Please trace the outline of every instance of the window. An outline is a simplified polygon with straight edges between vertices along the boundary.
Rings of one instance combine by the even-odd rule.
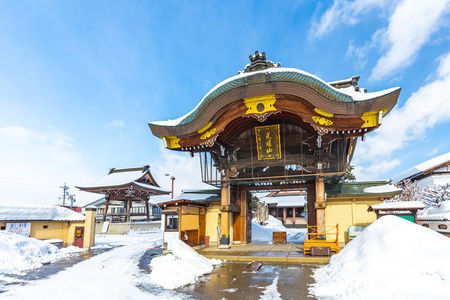
[[[174,214],[170,214],[166,215],[166,220],[165,227],[166,231],[178,231],[178,215]]]
[[[287,211],[287,217],[293,217],[293,208],[288,208]]]
[[[43,225],[43,229],[48,229],[48,225]]]
[[[278,208],[278,218],[283,218],[283,208]]]
[[[429,228],[429,225],[425,223],[421,225],[424,227]]]
[[[303,217],[302,213],[304,209],[301,207],[296,207],[296,211],[295,214],[296,218],[298,218]]]
[[[161,209],[157,206],[153,206],[152,210],[152,214],[154,215],[158,215],[162,213]]]
[[[104,210],[100,208],[100,209],[97,210],[97,215],[103,215]]]
[[[125,208],[124,207],[121,207],[117,208],[117,213],[125,213]]]
[[[440,229],[447,229],[447,225],[443,224],[439,224],[438,227]]]
[[[269,208],[269,214],[273,216],[273,217],[277,217],[277,209],[275,208]]]
[[[114,214],[115,212],[115,208],[111,208],[111,213]]]

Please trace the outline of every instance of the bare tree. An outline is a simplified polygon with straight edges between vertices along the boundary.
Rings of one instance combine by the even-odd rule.
[[[428,205],[431,205],[439,207],[442,201],[445,201],[450,200],[450,183],[445,183],[447,184],[441,185],[427,186],[422,189],[421,194],[422,202],[423,202]]]
[[[418,182],[416,181],[411,181],[410,179],[406,179],[408,180],[401,181],[393,185],[399,188],[403,188],[403,193],[391,199],[392,202],[409,201],[420,201],[420,190],[418,186]]]

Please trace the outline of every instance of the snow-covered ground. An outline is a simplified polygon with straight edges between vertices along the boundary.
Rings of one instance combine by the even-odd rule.
[[[252,243],[272,243],[274,231],[282,231],[286,232],[287,242],[294,243],[303,244],[304,240],[306,236],[306,229],[297,229],[285,228],[280,220],[277,219],[270,215],[267,222],[264,226],[259,224],[255,217],[252,221]]]
[[[320,299],[450,299],[450,239],[433,231],[394,216],[384,216],[369,226],[337,255],[333,256],[329,264],[317,269],[313,276],[316,282],[310,288],[310,292]],[[160,287],[172,289],[196,281],[200,275],[212,272],[214,262],[199,255],[181,242],[175,247],[172,255],[154,258],[151,263],[152,270],[150,274],[139,269],[139,260],[147,250],[162,245],[162,233],[158,230],[144,233],[133,232],[128,235],[116,236],[96,236],[96,247],[111,249],[67,268],[47,278],[36,280],[28,280],[24,285],[12,284],[0,289],[0,299],[188,299],[189,295]],[[2,232],[0,236],[0,284],[15,280],[27,269],[38,268],[44,263],[67,257],[75,249],[59,250],[45,242]],[[276,220],[272,219],[266,227],[253,222],[255,238],[269,237],[273,231],[286,230],[291,237],[299,236],[301,231],[286,229]],[[271,284],[262,286],[261,299],[281,299],[282,287],[279,283],[277,273]],[[236,289],[229,289],[230,295],[236,293]]]
[[[142,273],[138,266],[140,257],[150,248],[161,245],[163,236],[159,230],[144,234],[133,233],[123,236],[115,236],[97,237],[98,247],[108,247],[108,245],[122,245],[77,264],[45,279],[28,282],[25,286],[9,285],[8,290],[0,295],[1,298],[10,299],[149,299],[149,295],[152,299],[183,298],[170,291],[157,290],[152,294],[138,287],[149,283],[148,274]]]
[[[315,296],[322,297],[326,299],[450,299],[450,239],[434,231],[395,216],[384,216],[369,226],[356,238],[352,241],[338,254],[333,256],[329,264],[315,271],[314,277],[316,282],[310,290]]]

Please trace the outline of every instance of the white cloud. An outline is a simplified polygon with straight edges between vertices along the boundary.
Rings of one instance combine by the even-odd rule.
[[[14,204],[53,205],[58,203],[58,198],[61,194],[60,186],[65,182],[69,185],[79,184],[92,177],[87,170],[82,167],[80,154],[75,150],[73,138],[53,129],[48,132],[39,132],[23,127],[14,126],[0,128],[0,139],[2,143],[0,150],[0,204]],[[72,187],[70,192],[76,194],[76,189]]]
[[[333,4],[318,20],[313,19],[309,33],[310,39],[320,39],[342,24],[349,25],[355,25],[361,21],[362,17],[375,9],[388,21],[387,27],[379,28],[362,47],[356,47],[351,40],[348,47],[347,56],[355,56],[359,64],[364,66],[370,49],[379,49],[383,54],[372,71],[370,80],[378,81],[403,69],[412,64],[421,48],[430,41],[434,34],[443,26],[449,26],[446,18],[450,9],[450,0],[436,0],[431,3],[426,0],[381,1],[373,0],[348,1],[340,0],[335,0]]]
[[[431,36],[444,24],[440,22],[449,10],[449,0],[436,0],[431,3],[428,1],[421,1],[403,0],[395,9],[394,13],[390,16],[388,28],[384,32],[382,40],[388,44],[388,50],[378,61],[371,74],[371,79],[377,81],[381,80],[387,75],[407,67],[414,61],[419,50],[429,41]]]
[[[115,128],[124,127],[126,126],[124,122],[119,120],[113,120],[109,122],[104,125],[105,128]]]
[[[383,119],[383,124],[371,135],[367,136],[366,141],[358,144],[358,151],[355,152],[354,163],[359,168],[362,178],[357,179],[377,178],[399,163],[398,159],[391,159],[393,153],[400,150],[407,151],[411,142],[424,139],[427,131],[438,124],[450,121],[450,52],[440,58],[434,81],[430,82],[411,95],[404,105],[400,108],[395,108],[387,117]],[[364,167],[364,162],[370,163],[369,167]]]
[[[378,0],[363,0],[355,1],[335,0],[332,6],[318,19],[313,19],[311,23],[311,27],[309,31],[309,35],[310,39],[319,39],[330,33],[332,31],[338,26],[342,24],[349,25],[355,25],[360,21],[361,15],[369,13],[373,8],[381,8],[383,12],[386,8],[390,8],[396,1]]]

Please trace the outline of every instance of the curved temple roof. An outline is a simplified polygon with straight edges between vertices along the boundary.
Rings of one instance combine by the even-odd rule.
[[[276,101],[283,98],[307,106],[309,116],[315,116],[320,118],[324,116],[334,119],[336,124],[340,122],[345,125],[326,128],[332,131],[358,129],[365,127],[378,127],[382,116],[386,115],[396,104],[401,88],[394,88],[372,93],[368,93],[356,86],[358,75],[349,80],[335,81],[330,84],[311,74],[294,68],[283,68],[275,66],[260,70],[241,73],[223,81],[210,90],[193,110],[187,114],[175,120],[152,122],[148,123],[153,134],[164,139],[169,138],[179,138],[197,135],[209,129],[212,123],[216,122],[225,111],[233,109],[237,111],[237,105],[244,106],[244,102],[258,97],[273,97],[272,110],[278,110]],[[358,118],[360,123],[356,128],[345,126],[349,121],[343,123],[343,118]],[[369,123],[363,116],[372,115]],[[212,135],[219,135],[220,129],[216,132],[211,132]],[[312,121],[308,118],[307,122],[317,125]],[[249,113],[244,111],[239,117]],[[173,146],[167,145],[168,148],[178,148]],[[361,126],[367,122],[370,126]],[[238,117],[236,112],[232,117]],[[356,82],[351,80],[356,78]]]

